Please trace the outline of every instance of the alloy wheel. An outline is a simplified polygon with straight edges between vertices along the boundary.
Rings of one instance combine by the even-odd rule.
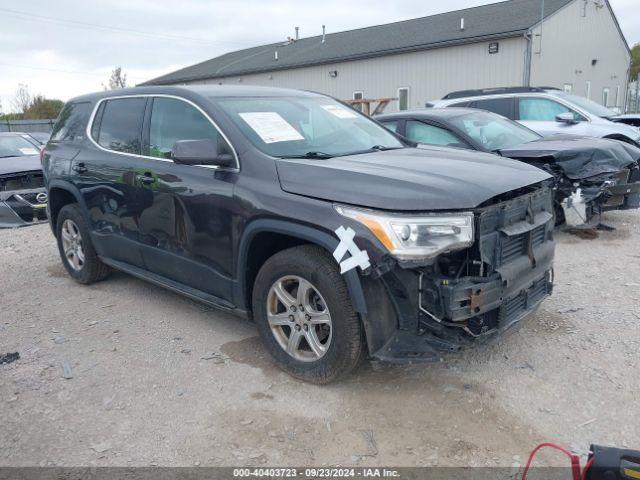
[[[69,219],[65,219],[62,225],[61,232],[63,252],[69,264],[74,271],[79,271],[83,268],[85,261],[84,253],[80,231],[76,223]]]
[[[297,276],[286,276],[277,280],[270,289],[267,299],[267,318],[271,331],[278,343],[290,356],[299,361],[310,362],[318,360],[326,354],[331,343],[332,337],[332,326],[331,315],[324,299],[315,286],[304,278]]]

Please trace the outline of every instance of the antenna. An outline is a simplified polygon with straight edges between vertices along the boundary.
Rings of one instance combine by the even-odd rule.
[[[295,28],[295,40],[297,41],[299,38],[299,28],[297,25]]]
[[[322,25],[322,43],[325,43],[326,32],[326,28],[325,25]]]

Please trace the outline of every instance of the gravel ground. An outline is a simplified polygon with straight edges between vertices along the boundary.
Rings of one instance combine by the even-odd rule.
[[[618,230],[601,233],[597,240],[582,240],[564,233],[557,234],[556,291],[521,328],[493,344],[452,356],[437,364],[400,366],[367,361],[354,375],[340,383],[319,387],[298,382],[274,367],[259,342],[253,325],[118,272],[105,281],[88,287],[75,284],[64,272],[48,225],[0,231],[0,353],[20,351],[20,360],[0,367],[0,465],[190,466],[195,465],[382,465],[404,466],[445,465],[511,465],[524,463],[529,451],[540,441],[557,441],[584,453],[591,442],[640,448],[640,398],[637,394],[640,308],[640,217],[637,212],[615,212],[603,219]],[[542,459],[548,464],[566,465],[566,459],[549,454]]]

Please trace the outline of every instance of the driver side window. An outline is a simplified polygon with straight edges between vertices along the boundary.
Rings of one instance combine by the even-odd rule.
[[[191,105],[183,101],[173,98],[155,97],[153,103],[150,123],[149,156],[167,159],[171,159],[171,151],[175,142],[179,140],[195,140],[212,139],[217,140],[218,154],[231,154],[231,149],[210,121],[199,111]]]
[[[584,117],[565,106],[555,101],[544,98],[527,97],[519,99],[519,119],[522,121],[538,121],[555,122],[557,115],[568,112],[574,114],[574,121],[585,121]]]
[[[439,127],[421,122],[411,120],[406,122],[406,136],[411,140],[418,143],[433,145],[457,147],[460,148],[468,148],[465,142],[457,136],[449,131]]]

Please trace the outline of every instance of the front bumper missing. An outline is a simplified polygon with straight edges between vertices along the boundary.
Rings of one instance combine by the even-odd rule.
[[[0,192],[0,228],[11,228],[31,225],[48,221],[48,216],[46,210],[46,203],[39,202],[36,198],[38,194],[47,193],[43,187],[38,189],[22,190]]]
[[[386,341],[372,353],[377,358],[398,363],[439,360],[444,352],[456,352],[466,344],[498,335],[534,313],[545,298],[552,294],[553,286],[553,262],[555,247],[553,240],[554,219],[552,215],[553,205],[550,191],[536,192],[476,211],[476,243],[467,253],[466,265],[476,266],[453,269],[459,272],[453,275],[437,268],[396,269],[381,277],[398,318],[398,328],[386,337]]]

